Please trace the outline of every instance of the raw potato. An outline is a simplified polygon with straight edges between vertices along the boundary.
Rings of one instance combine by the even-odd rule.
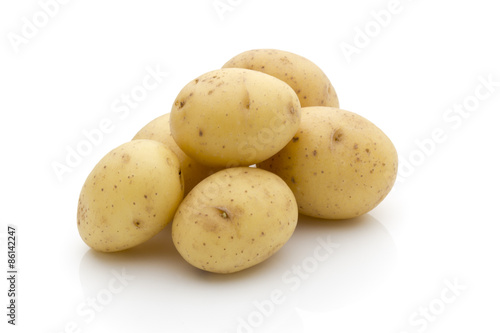
[[[186,261],[200,269],[217,273],[232,273],[251,267],[267,259],[282,247],[292,235],[296,227],[298,216],[297,204],[292,192],[280,178],[270,172],[250,167],[240,167],[222,170],[210,176],[197,185],[186,197],[177,210],[172,224],[172,235],[175,247]]]
[[[178,95],[172,107],[170,122],[172,136],[180,148],[188,155],[202,164],[216,167],[247,166],[260,162],[275,154],[289,142],[298,128],[300,121],[300,102],[293,90],[284,82],[264,73],[243,69],[232,68],[215,70],[200,76],[186,85]]]
[[[276,155],[257,166],[277,174],[289,185],[296,197],[300,213],[315,217],[329,219],[347,219],[361,215],[373,209],[384,199],[391,189],[396,179],[398,162],[397,152],[391,141],[381,130],[368,120],[354,113],[335,108],[323,107],[308,107],[302,109],[302,119],[300,129],[288,145]]]
[[[133,140],[142,139],[148,139],[158,141],[166,145],[175,153],[179,160],[184,180],[184,190],[185,196],[197,184],[202,180],[220,169],[206,166],[199,163],[188,156],[181,150],[174,140],[170,132],[170,125],[169,121],[170,117],[170,112],[154,119],[146,125],[134,136]]]
[[[224,64],[222,68],[244,68],[259,71],[273,76],[285,82],[291,86],[298,96],[302,107],[313,106],[324,106],[339,107],[338,97],[334,88],[325,73],[315,64],[311,61],[303,57],[293,53],[274,49],[257,49],[244,52],[234,57]]]
[[[164,228],[171,220],[183,197],[183,180],[178,159],[174,153],[163,144],[153,140],[135,140],[124,144],[111,151],[101,159],[89,175],[82,188],[78,204],[77,224],[80,235],[86,244],[97,251],[110,252],[124,250],[139,245],[152,237]]]

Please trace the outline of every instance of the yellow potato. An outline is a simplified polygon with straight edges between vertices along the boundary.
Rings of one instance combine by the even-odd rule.
[[[203,270],[218,273],[232,273],[251,267],[267,259],[282,247],[292,235],[296,227],[298,216],[297,204],[292,192],[280,178],[270,172],[250,167],[239,167],[222,170],[208,177],[201,182],[188,194],[179,207],[175,215],[172,226],[172,237],[175,246],[183,258],[192,265]]]
[[[244,52],[234,57],[224,64],[222,68],[244,68],[259,71],[273,76],[285,82],[291,86],[298,96],[302,107],[313,106],[324,106],[339,107],[338,97],[335,90],[326,74],[315,64],[311,61],[299,55],[281,50],[271,49],[257,49]]]
[[[264,73],[243,69],[230,68],[212,71],[202,75],[189,83],[180,91],[172,107],[170,122],[172,136],[180,148],[189,156],[204,165],[220,167],[239,166],[247,166],[263,161],[276,153],[288,143],[298,128],[300,121],[300,103],[294,91],[284,82]]]
[[[220,169],[203,165],[192,159],[181,150],[174,140],[170,132],[170,125],[169,121],[170,117],[170,112],[154,119],[146,125],[134,136],[133,140],[142,139],[148,139],[158,141],[166,145],[175,153],[179,160],[184,180],[184,190],[185,196],[197,184],[202,180]]]
[[[373,209],[384,199],[391,189],[396,179],[398,162],[397,152],[391,141],[381,130],[368,120],[352,112],[330,107],[308,107],[303,109],[301,124],[298,132],[286,147],[274,156],[257,166],[277,174],[289,185],[296,197],[300,213],[315,217],[329,219],[347,219],[361,215]]]
[[[144,242],[152,237],[160,231],[171,221],[174,214],[183,197],[183,180],[178,159],[174,153],[163,144],[152,140],[134,140],[117,147],[102,158],[91,172],[85,182],[81,191],[78,203],[77,224],[80,235],[86,244],[97,251],[112,252],[128,249]]]

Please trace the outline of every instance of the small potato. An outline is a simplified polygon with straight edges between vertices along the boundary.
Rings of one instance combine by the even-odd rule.
[[[179,207],[174,218],[172,228],[172,237],[175,246],[183,258],[192,265],[203,270],[218,273],[232,273],[251,267],[267,259],[282,247],[294,232],[298,217],[297,205],[292,192],[280,178],[270,172],[250,167],[239,167],[222,170],[203,180],[188,194]]]
[[[216,167],[247,166],[263,161],[276,153],[288,143],[298,128],[300,121],[300,103],[294,91],[284,82],[264,73],[243,69],[230,68],[215,70],[200,76],[186,85],[179,93],[172,107],[170,122],[172,136],[180,148],[189,156],[202,164]]]
[[[174,140],[170,132],[170,112],[154,119],[146,125],[134,136],[133,140],[142,139],[148,139],[160,142],[166,145],[175,153],[179,160],[184,180],[184,190],[185,196],[197,184],[202,180],[220,169],[203,165],[192,159],[181,150]]]
[[[303,57],[293,53],[274,49],[258,49],[247,51],[235,56],[222,66],[224,68],[244,68],[259,71],[273,76],[285,82],[291,86],[298,96],[302,107],[313,106],[324,106],[339,107],[338,97],[335,90],[327,76],[318,66],[311,61]]]
[[[81,191],[78,203],[77,224],[80,235],[86,244],[96,250],[104,252],[111,252],[123,250],[136,246],[151,238],[163,229],[171,220],[183,197],[183,181],[179,161],[175,154],[163,144],[153,140],[135,140],[117,147],[102,158],[92,171],[86,180]]]
[[[368,120],[354,113],[335,108],[325,107],[308,107],[303,109],[301,125],[298,132],[287,146],[276,155],[257,166],[277,174],[290,186],[296,197],[300,213],[315,217],[329,219],[347,219],[361,215],[373,209],[384,199],[391,189],[396,179],[398,163],[397,151],[391,141],[381,130]]]

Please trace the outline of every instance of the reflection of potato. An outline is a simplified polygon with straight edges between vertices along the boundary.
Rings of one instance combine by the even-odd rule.
[[[77,224],[80,235],[86,244],[96,250],[106,252],[118,251],[133,247],[146,241],[162,230],[171,220],[183,196],[183,181],[178,159],[174,153],[163,144],[153,140],[135,140],[117,147],[102,158],[89,175],[82,188],[78,204]]]
[[[397,263],[396,246],[390,234],[381,223],[369,213],[356,218],[345,220],[337,220],[327,223],[322,219],[300,215],[298,225],[293,237],[287,245],[286,257],[283,261],[288,264],[288,269],[284,271],[282,278],[284,284],[282,288],[290,291],[288,299],[290,303],[297,304],[299,310],[324,312],[352,305],[366,298],[388,280],[388,276]],[[302,279],[305,274],[308,280]]]
[[[259,71],[273,76],[285,82],[292,87],[298,96],[302,107],[313,106],[324,106],[339,107],[338,98],[334,88],[325,73],[315,64],[309,60],[299,55],[284,51],[272,49],[258,49],[244,52],[234,57],[225,64],[222,68],[244,68]]]
[[[244,69],[231,68],[217,70],[204,74],[187,84],[178,95],[172,107],[170,122],[172,136],[181,149],[188,155],[204,165],[224,167],[231,166],[247,166],[260,162],[276,153],[288,143],[298,128],[300,120],[300,103],[296,94],[287,84],[269,75]]]
[[[295,194],[300,213],[315,217],[331,219],[344,219],[359,216],[373,209],[384,199],[391,189],[396,179],[398,161],[396,149],[389,138],[370,121],[354,113],[335,108],[321,107],[308,107],[303,109],[301,125],[296,135],[284,149],[274,156],[257,166],[275,173],[285,180]]]
[[[280,178],[268,171],[246,167],[240,167],[222,170],[208,177],[198,184],[186,197],[180,205],[173,220],[172,233],[174,244],[183,258],[194,266],[204,270],[219,273],[229,273],[239,271],[255,265],[267,259],[282,247],[291,236],[296,226],[298,215],[296,202],[292,192]]]
[[[217,168],[208,167],[199,163],[188,156],[183,152],[175,142],[170,132],[169,113],[156,118],[144,126],[135,136],[132,140],[141,139],[149,139],[158,141],[168,146],[177,156],[179,160],[184,180],[184,191],[185,195],[198,183],[203,179],[220,169]]]

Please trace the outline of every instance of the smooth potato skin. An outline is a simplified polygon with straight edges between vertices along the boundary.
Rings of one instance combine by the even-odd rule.
[[[327,219],[346,219],[359,216],[373,209],[384,199],[391,189],[396,179],[398,163],[397,151],[391,141],[381,130],[368,120],[354,113],[336,108],[322,107],[303,107],[302,122],[297,133],[288,145],[276,155],[257,165],[259,167],[279,175],[290,187],[296,196],[300,214]]]
[[[156,141],[148,140],[134,140],[117,147],[102,158],[89,175],[82,188],[78,202],[77,223],[79,233],[86,244],[97,251],[108,252],[120,251],[139,245],[152,237],[164,228],[171,220],[183,196],[183,180],[178,159],[174,153],[164,145]]]
[[[133,138],[133,140],[144,139],[154,140],[162,143],[166,145],[175,153],[179,160],[184,180],[184,190],[185,196],[197,184],[202,180],[220,169],[221,168],[209,167],[199,163],[184,153],[176,143],[171,134],[170,129],[170,112],[154,119],[143,127]]]
[[[291,86],[298,96],[302,107],[315,106],[324,106],[339,107],[339,103],[337,94],[327,75],[315,64],[306,58],[290,52],[273,49],[256,49],[244,52],[237,55],[224,64],[222,68],[244,68],[259,71],[273,76],[285,82]]]
[[[294,135],[300,123],[300,103],[297,96],[287,84],[269,75],[251,70],[231,68],[212,71],[204,74],[188,83],[179,93],[172,107],[170,119],[171,133],[176,143],[190,157],[205,165],[219,167],[248,166],[265,160],[283,148]]]
[[[253,266],[267,259],[282,247],[294,232],[298,217],[297,205],[293,194],[283,181],[275,175],[266,171],[250,167],[239,167],[222,170],[203,180],[188,194],[177,210],[172,225],[172,237],[175,246],[183,258],[192,265],[200,269],[216,273],[233,273]]]

